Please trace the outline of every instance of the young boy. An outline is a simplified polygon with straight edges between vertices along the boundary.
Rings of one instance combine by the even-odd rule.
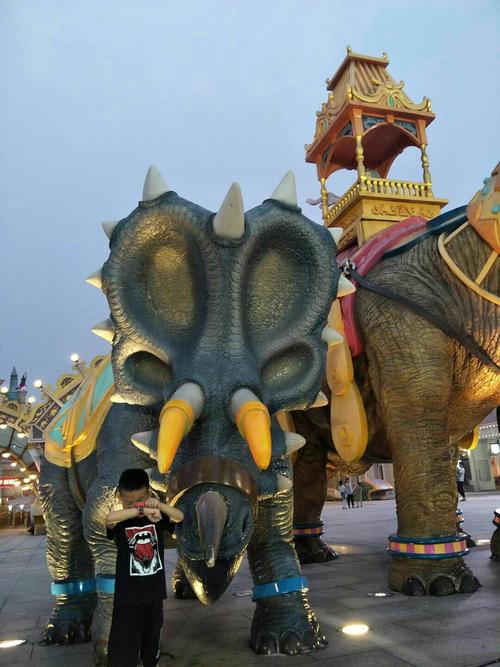
[[[163,601],[166,597],[166,587],[164,565],[163,529],[173,531],[173,524],[182,521],[184,515],[180,510],[160,502],[150,495],[149,478],[143,469],[128,469],[121,474],[118,485],[118,493],[123,509],[108,513],[105,520],[108,538],[114,540],[117,547],[116,576],[112,622],[108,645],[108,667],[136,667],[140,655],[143,667],[155,667],[158,662],[163,621]]]

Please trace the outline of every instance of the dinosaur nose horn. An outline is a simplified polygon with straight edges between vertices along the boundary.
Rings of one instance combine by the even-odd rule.
[[[272,450],[271,429],[271,421],[268,409],[248,388],[240,388],[231,396],[230,406],[231,412],[236,425],[241,435],[247,442],[256,465],[261,469],[267,469],[270,463]]]
[[[203,410],[205,401],[202,389],[196,383],[185,383],[175,391],[171,398],[164,406],[160,414],[160,425],[158,437],[158,468],[161,473],[166,473],[170,467],[183,437],[190,431],[195,421],[200,415]]]
[[[227,518],[227,506],[223,496],[219,492],[207,491],[200,496],[196,503],[196,512],[197,522],[201,545],[203,550],[205,563],[210,568],[214,567],[218,554],[221,540]]]

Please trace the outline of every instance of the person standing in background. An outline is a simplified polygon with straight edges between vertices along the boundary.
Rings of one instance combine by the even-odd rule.
[[[457,490],[461,497],[460,501],[465,501],[466,499],[464,488],[465,476],[465,469],[460,459],[457,464],[456,476],[457,484]]]
[[[342,509],[347,509],[346,502],[346,489],[343,480],[340,480],[339,487],[339,489],[342,501]]]
[[[350,478],[346,478],[345,481],[345,488],[347,499],[348,508],[354,508],[354,497],[353,488],[351,483]]]

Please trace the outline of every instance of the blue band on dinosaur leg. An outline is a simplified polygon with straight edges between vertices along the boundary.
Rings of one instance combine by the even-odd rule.
[[[254,601],[262,599],[299,591],[304,592],[308,592],[308,583],[307,578],[300,576],[296,576],[254,586],[252,593],[252,598]]]
[[[115,575],[97,575],[97,591],[100,593],[114,594],[115,588]]]
[[[72,595],[87,594],[96,591],[96,579],[89,579],[87,580],[77,580],[62,582],[52,582],[51,587],[51,594],[56,596],[59,595]]]

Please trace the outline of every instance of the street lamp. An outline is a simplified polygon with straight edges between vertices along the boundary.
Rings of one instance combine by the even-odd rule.
[[[7,428],[7,424],[6,423],[2,423],[1,425],[0,423],[0,429],[2,429],[2,430]]]
[[[42,393],[50,399],[60,407],[64,406],[63,402],[54,395],[44,386],[42,380],[38,379],[33,382],[34,387],[40,389]]]
[[[7,386],[3,386],[0,388],[0,392],[3,394],[9,393],[8,392],[8,388]]]
[[[73,368],[79,372],[82,376],[84,379],[87,375],[86,369],[84,364],[80,359],[78,353],[74,353],[70,355],[70,359],[73,363]]]
[[[29,397],[27,402],[30,404],[34,404],[36,402],[36,398],[33,396],[31,396]]]

